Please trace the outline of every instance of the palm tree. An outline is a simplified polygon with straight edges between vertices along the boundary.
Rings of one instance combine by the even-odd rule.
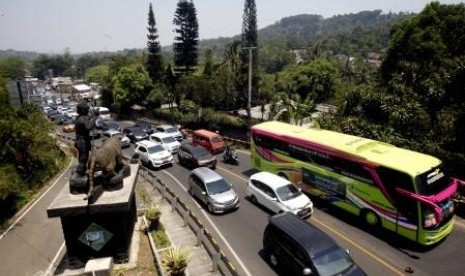
[[[218,68],[218,72],[225,78],[226,84],[225,83],[226,90],[224,102],[227,103],[231,103],[232,101],[232,106],[235,106],[235,100],[237,97],[236,85],[237,83],[240,65],[240,58],[239,53],[240,41],[235,41],[228,44],[226,47],[223,61]]]

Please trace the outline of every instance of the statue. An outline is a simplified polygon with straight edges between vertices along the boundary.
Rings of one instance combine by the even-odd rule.
[[[98,149],[93,149],[93,145],[90,133],[94,128],[99,114],[97,110],[93,110],[93,116],[89,116],[89,105],[85,102],[80,102],[77,107],[78,116],[75,121],[75,127],[76,137],[74,146],[77,151],[78,159],[79,163],[70,178],[69,186],[71,194],[86,194],[85,199],[89,199],[89,203],[95,202],[99,195],[105,190],[116,190],[122,188],[123,182],[123,178],[130,174],[130,168],[124,161],[122,157],[121,142],[120,138],[115,137],[109,139]],[[94,176],[98,172],[102,174]]]
[[[122,144],[120,138],[116,137],[112,137],[106,141],[102,146],[91,154],[88,163],[88,175],[89,187],[86,199],[92,196],[94,188],[94,181],[95,173],[102,172],[101,176],[104,180],[102,184],[106,190],[113,190],[122,187],[123,178],[129,175],[130,172],[129,167],[123,159],[121,150]]]
[[[77,111],[78,115],[75,121],[75,146],[78,151],[78,159],[79,163],[76,169],[76,173],[80,176],[84,176],[86,172],[89,153],[92,147],[90,133],[95,127],[95,122],[98,117],[98,111],[96,114],[94,111],[95,116],[90,118],[89,114],[89,106],[86,102],[82,102],[77,105]]]

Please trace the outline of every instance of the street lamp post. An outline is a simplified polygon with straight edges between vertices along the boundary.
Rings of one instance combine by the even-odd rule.
[[[248,74],[248,98],[247,109],[249,120],[251,119],[251,103],[252,85],[252,61],[253,57],[252,54],[252,50],[258,48],[253,46],[254,47],[245,47],[242,49],[248,49],[249,51],[249,55]]]

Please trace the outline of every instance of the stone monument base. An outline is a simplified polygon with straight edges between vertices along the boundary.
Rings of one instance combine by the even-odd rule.
[[[125,261],[129,258],[128,253],[134,226],[137,219],[135,199],[135,186],[138,173],[139,165],[132,163],[129,167],[130,176],[124,178],[120,189],[113,191],[103,191],[102,194],[93,201],[89,200],[85,200],[86,194],[71,194],[68,187],[64,187],[52,203],[47,210],[48,217],[60,217],[67,251],[68,260],[75,266],[83,266],[88,260],[93,259],[107,257],[113,257],[115,263]],[[124,169],[119,172],[123,174]]]

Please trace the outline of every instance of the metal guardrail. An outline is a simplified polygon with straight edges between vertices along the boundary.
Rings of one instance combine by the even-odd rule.
[[[213,237],[200,221],[174,193],[171,189],[164,184],[155,174],[143,167],[139,171],[139,175],[143,177],[150,184],[159,191],[163,198],[167,200],[172,205],[172,211],[177,211],[178,213],[183,219],[185,227],[190,227],[195,234],[197,239],[197,246],[203,245],[212,260],[212,271],[218,271],[223,275],[229,275],[234,276],[239,275],[233,265],[225,255]]]

